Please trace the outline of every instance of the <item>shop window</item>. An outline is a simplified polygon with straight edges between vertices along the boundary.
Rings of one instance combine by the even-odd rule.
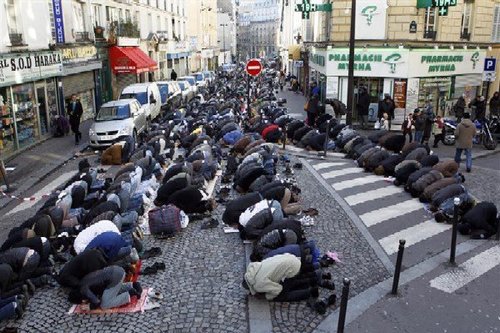
[[[500,42],[500,4],[497,4],[495,7],[493,21],[492,41],[493,42]]]
[[[435,39],[436,37],[436,8],[434,7],[427,7],[425,11],[425,15],[424,22],[425,20],[424,33],[424,38]]]
[[[10,88],[0,88],[0,152],[0,159],[12,154],[16,149],[16,134],[14,124],[14,120],[12,112],[10,92]]]
[[[470,40],[471,34],[471,21],[472,9],[473,3],[468,2],[464,2],[464,8],[462,13],[461,28],[461,39]]]
[[[24,148],[36,142],[40,135],[38,125],[38,119],[36,110],[34,89],[33,84],[24,84],[12,87],[13,104],[12,105],[15,116],[19,148]]]

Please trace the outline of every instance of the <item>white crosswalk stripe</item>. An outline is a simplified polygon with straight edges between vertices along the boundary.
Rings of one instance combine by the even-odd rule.
[[[323,162],[325,163],[320,163],[313,166],[315,170],[319,171],[320,170],[332,167],[345,165],[348,163],[342,162]]]
[[[336,191],[340,191],[346,189],[369,184],[374,183],[378,181],[382,181],[384,179],[379,176],[372,175],[368,175],[368,176],[358,178],[350,180],[347,180],[339,182],[332,184],[332,186]]]
[[[379,243],[389,256],[397,252],[399,247],[399,240],[404,239],[406,242],[405,247],[409,247],[443,232],[450,229],[451,225],[446,224],[442,223],[437,223],[433,220],[428,220],[426,221],[392,234],[379,240]]]
[[[32,207],[41,200],[42,196],[51,192],[59,186],[66,182],[76,174],[72,170],[71,172],[67,172],[61,175],[55,179],[38,191],[31,196],[36,198],[36,200],[23,202],[7,213],[6,216],[19,212]]]
[[[387,186],[382,188],[364,192],[348,196],[344,198],[349,205],[353,206],[369,201],[378,199],[392,195],[404,192],[401,188],[394,186]]]
[[[322,173],[323,178],[327,179],[331,179],[340,176],[351,174],[361,173],[364,172],[363,169],[355,167],[350,167],[352,168],[347,168],[339,170],[336,170],[324,173],[323,175]]]
[[[409,200],[385,207],[368,212],[359,216],[366,226],[370,227],[390,219],[398,217],[418,210],[423,209],[423,205],[419,201],[415,199]]]
[[[500,244],[484,251],[461,264],[452,270],[435,278],[430,281],[430,286],[437,289],[448,293],[452,293],[478,278],[500,264]]]

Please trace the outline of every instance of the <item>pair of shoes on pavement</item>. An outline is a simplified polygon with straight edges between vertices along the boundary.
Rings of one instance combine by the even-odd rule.
[[[158,247],[153,247],[153,248],[146,250],[140,257],[142,260],[158,256],[162,254],[162,252],[160,248]]]
[[[329,296],[322,299],[318,300],[314,298],[309,300],[308,303],[309,306],[314,309],[317,313],[322,315],[326,313],[328,306],[334,305],[336,302],[336,295],[334,294],[329,295]]]
[[[203,230],[207,229],[216,228],[219,224],[218,220],[214,218],[210,218],[202,223],[201,228]]]

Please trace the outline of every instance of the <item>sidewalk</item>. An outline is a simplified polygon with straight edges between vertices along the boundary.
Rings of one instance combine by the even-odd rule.
[[[89,140],[88,133],[92,120],[87,120],[81,124],[80,129],[82,136],[81,145],[75,146],[75,139],[73,134],[59,138],[50,138],[21,153],[5,163],[6,168],[15,167],[13,171],[7,172],[7,179],[10,186],[15,190],[9,195],[20,196],[25,192],[62,165],[77,153],[87,148]],[[0,209],[10,203],[13,199],[4,196],[0,196]]]

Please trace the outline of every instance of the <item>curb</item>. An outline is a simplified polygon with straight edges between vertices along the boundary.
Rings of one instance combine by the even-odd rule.
[[[33,181],[28,184],[23,182],[23,186],[17,189],[13,195],[13,196],[22,197],[25,192],[43,180],[49,175],[66,163],[71,159],[75,157],[74,153],[70,154],[72,155],[68,154],[64,159],[64,160],[54,166],[46,171],[42,176]],[[9,198],[4,202],[0,203],[0,210],[4,208],[14,201],[20,201],[16,199]],[[83,147],[78,152],[82,152],[88,148],[90,144],[85,143]],[[3,200],[0,198],[0,202]]]

